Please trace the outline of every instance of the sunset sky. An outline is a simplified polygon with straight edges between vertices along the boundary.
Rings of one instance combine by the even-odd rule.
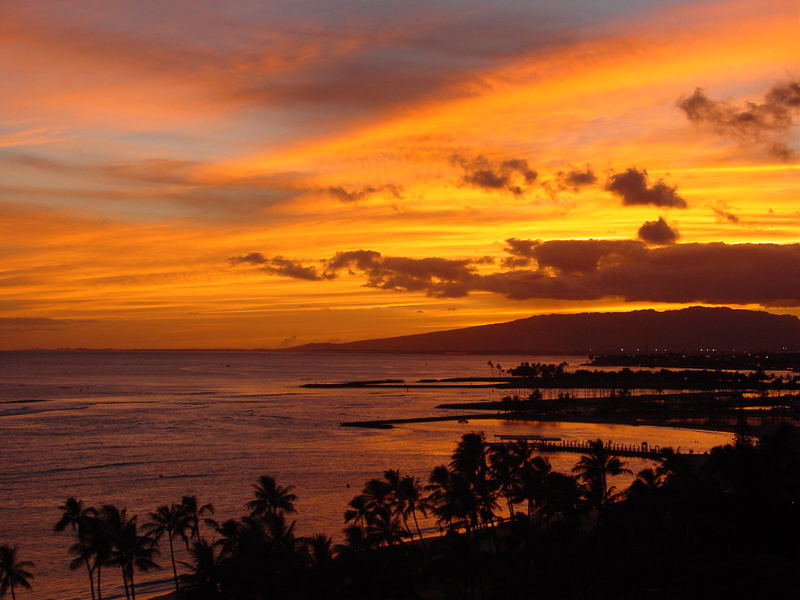
[[[723,2],[652,0],[481,0],[297,0],[289,3],[258,0],[38,0],[1,3],[0,14],[0,348],[108,347],[129,348],[271,348],[317,341],[346,341],[499,322],[541,313],[680,308],[698,303],[800,315],[800,19],[797,1]]]

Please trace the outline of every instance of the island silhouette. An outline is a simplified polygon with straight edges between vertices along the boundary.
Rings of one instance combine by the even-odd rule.
[[[781,315],[760,311],[696,306],[677,310],[658,311],[650,309],[625,312],[538,315],[508,322],[411,335],[363,340],[345,343],[311,343],[288,348],[292,352],[451,353],[552,354],[589,354],[631,352],[763,352],[792,351],[800,349],[800,319],[792,315]]]

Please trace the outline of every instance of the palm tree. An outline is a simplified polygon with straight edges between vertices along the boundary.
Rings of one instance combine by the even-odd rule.
[[[451,459],[450,466],[453,471],[465,477],[468,481],[472,482],[485,477],[488,469],[487,464],[488,447],[486,443],[483,433],[471,432],[473,433],[464,434],[451,455]]]
[[[54,527],[54,531],[59,532],[63,531],[69,527],[75,533],[77,540],[69,549],[70,554],[76,555],[69,565],[70,570],[75,570],[83,566],[86,566],[90,587],[90,593],[92,600],[96,598],[94,579],[94,572],[99,566],[97,558],[97,549],[93,539],[96,535],[98,528],[97,511],[92,507],[85,507],[82,501],[70,496],[60,508],[62,516]]]
[[[77,541],[69,549],[69,553],[76,557],[70,562],[69,569],[74,571],[84,565],[89,579],[91,597],[101,599],[100,578],[101,568],[108,556],[109,542],[104,523],[97,517],[90,517],[82,521],[77,533]],[[95,572],[97,576],[96,593],[95,592]]]
[[[159,552],[151,536],[139,534],[136,515],[128,519],[124,509],[120,510],[112,505],[104,505],[101,510],[102,514],[106,517],[111,543],[111,547],[106,564],[120,567],[127,600],[135,600],[135,570],[146,572],[159,567],[152,559]]]
[[[527,502],[527,514],[531,527],[534,525],[534,520],[545,495],[545,483],[547,476],[551,473],[552,468],[548,460],[540,456],[535,456],[528,462],[522,465],[518,470],[518,474],[512,489],[512,496],[514,503]]]
[[[605,505],[616,500],[618,496],[615,492],[615,486],[608,487],[607,476],[617,476],[625,473],[630,474],[631,472],[619,458],[611,453],[601,440],[589,441],[589,452],[581,457],[572,470],[583,484],[588,501],[595,506],[599,514]]]
[[[495,483],[502,493],[506,500],[509,516],[514,518],[514,511],[511,491],[516,479],[517,471],[519,465],[515,463],[514,457],[507,444],[500,444],[491,449],[489,454],[490,460],[490,474]]]
[[[223,573],[219,557],[215,551],[215,546],[204,539],[192,543],[189,550],[189,554],[191,558],[191,563],[181,561],[181,564],[189,570],[188,574],[181,575],[181,580],[184,584],[184,593],[193,600],[213,600],[220,597],[220,591],[223,581]]]
[[[195,541],[199,541],[200,537],[199,524],[202,516],[206,514],[213,514],[215,511],[213,504],[209,503],[200,505],[197,497],[193,495],[188,496],[183,496],[181,502],[181,506],[188,519],[187,523],[191,530],[191,538]],[[212,519],[207,518],[203,520],[212,526],[216,524]],[[186,540],[188,548],[188,540]]]
[[[352,523],[361,530],[363,536],[366,524],[366,517],[370,510],[367,499],[362,493],[352,498],[348,504],[350,508],[345,511],[344,516],[345,523]]]
[[[577,515],[582,500],[580,487],[574,477],[555,471],[549,471],[545,477],[543,483],[543,494],[539,501],[539,513],[543,519],[551,522],[557,519],[568,520]]]
[[[59,509],[62,511],[62,518],[54,525],[54,532],[63,532],[68,526],[74,531],[79,529],[82,521],[89,517],[93,517],[97,515],[97,511],[92,507],[85,507],[82,501],[80,501],[73,497],[69,497]]]
[[[400,479],[396,492],[396,499],[397,509],[402,516],[405,522],[409,514],[413,519],[421,543],[425,548],[425,542],[420,529],[417,516],[417,512],[421,513],[423,517],[427,516],[427,510],[428,506],[423,495],[423,489],[422,485],[416,477],[410,475]]]
[[[177,536],[183,539],[184,543],[188,544],[187,530],[191,530],[190,517],[185,511],[183,504],[161,505],[155,511],[150,513],[150,522],[144,525],[144,529],[156,543],[166,534],[168,540],[176,594],[180,594],[174,551],[174,538]]]
[[[255,499],[247,503],[246,507],[251,510],[251,516],[255,517],[257,516],[274,515],[280,512],[285,513],[292,513],[296,512],[294,506],[297,496],[291,492],[294,486],[288,486],[284,487],[277,484],[274,478],[263,474],[255,485]]]
[[[35,566],[33,562],[29,561],[18,561],[17,556],[17,546],[0,545],[0,598],[4,597],[10,588],[12,600],[16,600],[15,592],[15,588],[20,587],[28,590],[32,589],[30,581],[35,576],[28,569]]]
[[[626,497],[632,499],[637,499],[646,500],[652,497],[656,490],[663,485],[664,480],[654,468],[646,468],[638,472],[636,480],[634,480],[625,492]]]
[[[319,568],[327,565],[333,560],[332,543],[332,538],[322,534],[316,534],[311,537],[303,540],[308,554],[311,565]]]

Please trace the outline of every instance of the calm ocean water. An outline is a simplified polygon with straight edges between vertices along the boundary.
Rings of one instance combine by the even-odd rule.
[[[457,439],[468,431],[485,431],[488,437],[507,432],[553,435],[567,439],[601,438],[630,443],[645,441],[701,451],[730,440],[728,434],[649,427],[489,421],[412,424],[389,430],[341,428],[340,421],[453,414],[432,408],[442,402],[500,399],[504,392],[484,389],[420,390],[300,389],[301,383],[396,378],[412,381],[420,378],[489,375],[488,360],[514,365],[523,359],[579,365],[584,357],[552,357],[328,355],[288,355],[259,352],[0,352],[0,533],[0,543],[19,544],[22,557],[36,562],[34,592],[19,594],[19,598],[66,600],[86,597],[83,571],[67,571],[69,535],[51,533],[60,505],[70,495],[94,505],[113,503],[143,517],[158,505],[179,501],[183,494],[196,494],[202,502],[214,502],[219,518],[241,516],[257,476],[270,473],[283,485],[295,485],[298,497],[297,532],[302,535],[322,532],[336,536],[341,530],[344,506],[367,479],[393,467],[425,478],[432,467],[446,461]],[[146,595],[171,589],[167,570],[150,575]],[[104,598],[120,597],[121,580],[109,568],[104,577]],[[570,469],[576,456],[553,454],[551,461],[556,469]],[[634,471],[646,465],[641,461],[629,464]]]

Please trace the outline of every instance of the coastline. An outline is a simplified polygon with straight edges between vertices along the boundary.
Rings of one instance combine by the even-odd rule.
[[[506,413],[488,414],[475,414],[434,416],[341,422],[340,427],[356,427],[382,429],[389,429],[397,425],[417,423],[457,421],[499,420],[535,422],[554,422],[641,426],[648,426],[725,433],[735,433],[736,426],[723,423],[716,424],[688,423],[668,419],[626,418],[616,418],[596,416],[545,416],[529,414],[518,414],[510,415]]]

